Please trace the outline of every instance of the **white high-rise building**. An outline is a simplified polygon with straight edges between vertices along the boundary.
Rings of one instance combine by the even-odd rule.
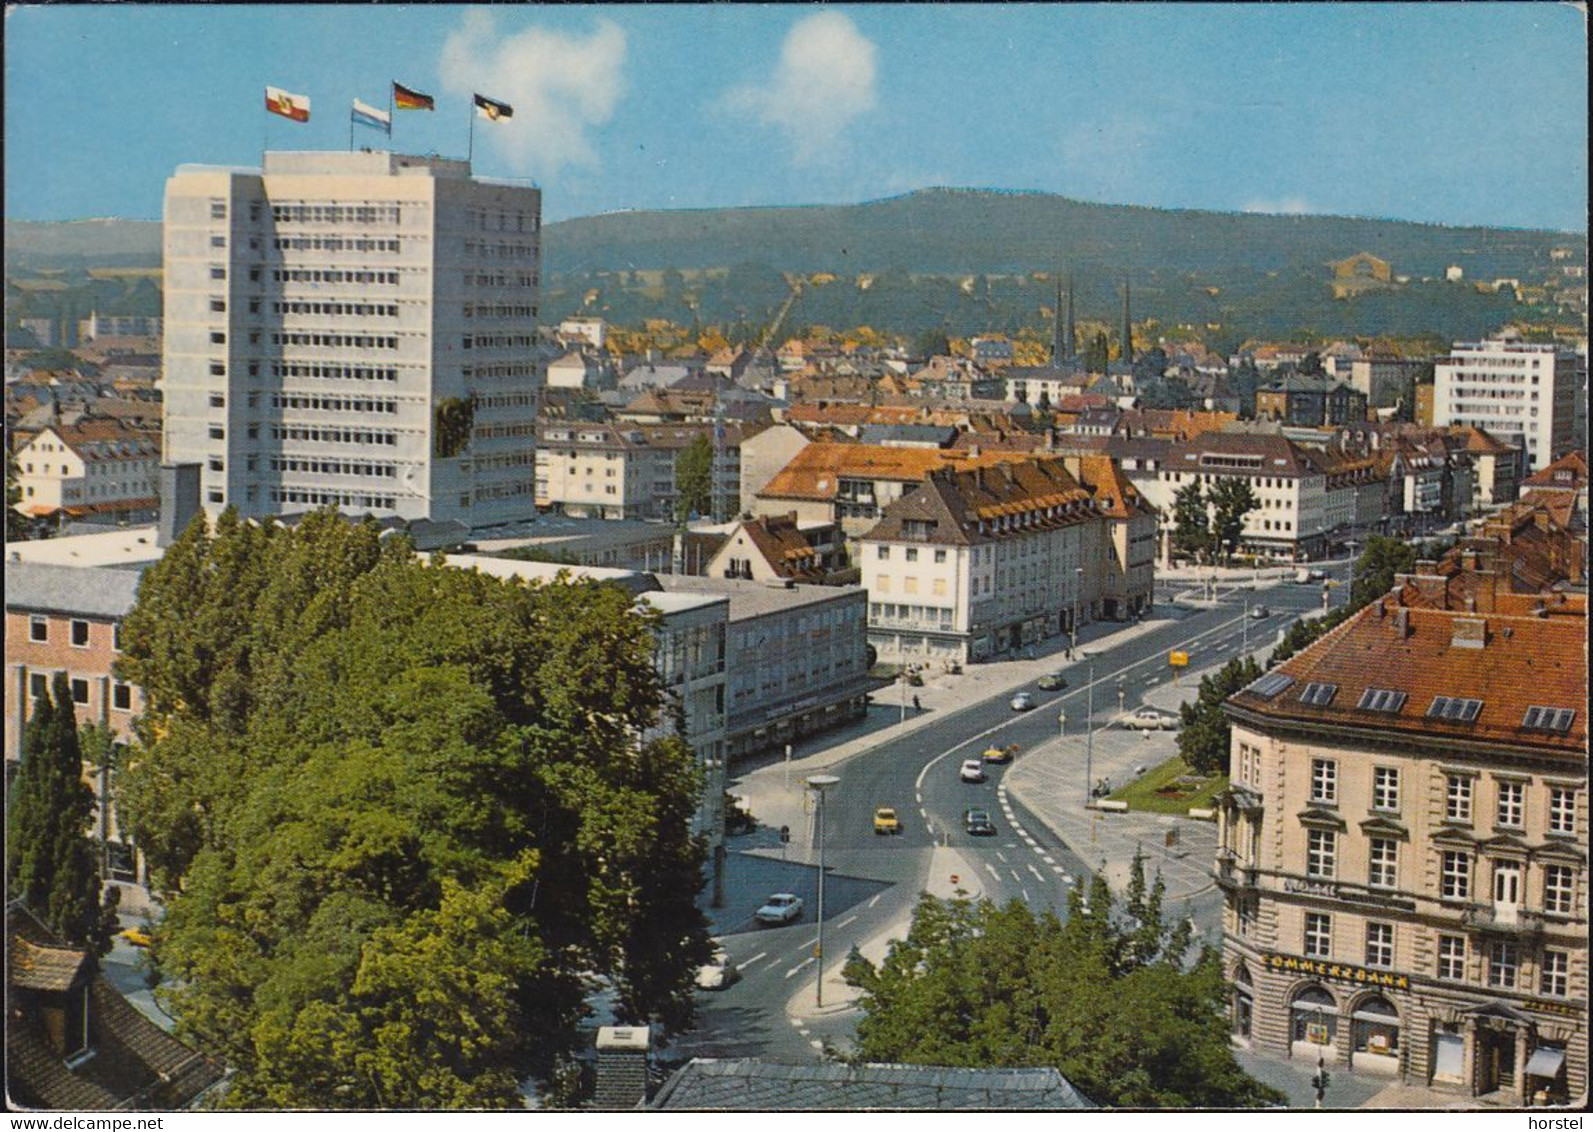
[[[1583,379],[1576,355],[1551,344],[1526,343],[1514,329],[1507,329],[1480,343],[1456,343],[1449,355],[1435,361],[1432,422],[1437,426],[1461,425],[1482,428],[1501,440],[1522,444],[1530,470],[1539,470],[1576,446],[1576,393]]]
[[[212,516],[233,504],[246,516],[264,516],[334,504],[346,512],[490,524],[534,515],[536,410],[540,384],[534,360],[540,277],[540,189],[474,177],[465,161],[366,151],[267,153],[261,170],[182,165],[167,183],[164,216],[164,460],[202,466],[202,504]]]

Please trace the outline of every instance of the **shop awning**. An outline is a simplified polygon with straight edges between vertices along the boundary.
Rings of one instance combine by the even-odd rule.
[[[1527,1063],[1525,1071],[1527,1075],[1549,1078],[1557,1077],[1563,1067],[1565,1055],[1563,1050],[1547,1047],[1540,1047],[1532,1053]]]
[[[1354,1020],[1365,1021],[1387,1024],[1399,1025],[1399,1016],[1384,1009],[1373,1007],[1375,1008],[1358,1010],[1351,1015]]]

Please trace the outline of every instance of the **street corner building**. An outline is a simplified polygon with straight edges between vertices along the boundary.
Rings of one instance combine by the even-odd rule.
[[[1232,1036],[1257,1052],[1394,1078],[1444,1094],[1511,1106],[1576,1103],[1588,1089],[1586,592],[1509,593],[1479,585],[1458,598],[1452,581],[1429,570],[1400,578],[1392,592],[1231,698],[1233,780],[1221,804],[1217,876],[1224,895],[1224,965],[1232,993]]]

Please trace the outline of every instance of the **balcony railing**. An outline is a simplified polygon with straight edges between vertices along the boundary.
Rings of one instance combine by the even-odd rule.
[[[1524,936],[1540,934],[1544,928],[1544,919],[1541,914],[1528,911],[1516,905],[1498,904],[1473,904],[1462,912],[1462,926],[1477,931]]]

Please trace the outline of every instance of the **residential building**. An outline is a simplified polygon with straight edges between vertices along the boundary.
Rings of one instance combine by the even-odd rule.
[[[94,310],[88,319],[80,320],[78,324],[78,336],[81,343],[98,343],[105,339],[124,338],[147,339],[159,339],[163,332],[163,322],[159,316],[124,315],[106,315]]]
[[[1579,451],[1572,451],[1544,468],[1525,478],[1521,483],[1522,490],[1532,493],[1548,493],[1563,494],[1572,498],[1576,511],[1586,518],[1588,501],[1589,472],[1585,455]]]
[[[749,518],[734,524],[718,552],[710,559],[703,573],[712,578],[738,578],[760,582],[793,581],[817,584],[838,584],[857,581],[857,570],[847,562],[845,540],[838,526],[830,522],[801,521],[794,512],[779,516],[771,515]]]
[[[1433,423],[1440,427],[1467,425],[1482,428],[1502,441],[1523,445],[1529,470],[1537,472],[1576,447],[1576,395],[1586,376],[1575,353],[1551,344],[1527,343],[1512,327],[1480,343],[1456,343],[1449,355],[1435,361]]]
[[[1349,385],[1325,376],[1312,376],[1296,373],[1288,373],[1256,390],[1256,418],[1275,420],[1290,425],[1317,427],[1336,426],[1366,420],[1368,396]]]
[[[1005,380],[988,374],[976,361],[946,356],[934,356],[923,367],[907,376],[907,389],[915,395],[926,398],[951,400],[998,399],[1005,395]]]
[[[76,418],[75,423],[48,425],[21,445],[15,453],[18,486],[22,495],[18,509],[34,517],[72,519],[95,517],[147,522],[158,508],[159,434],[133,427],[114,417]]]
[[[778,423],[744,439],[741,448],[738,514],[749,515],[753,513],[758,493],[811,442],[806,432],[789,423]]]
[[[559,338],[567,342],[580,341],[595,350],[602,351],[606,349],[608,325],[603,318],[580,318],[572,317],[561,320],[558,329]]]
[[[182,165],[167,183],[164,218],[164,444],[166,461],[202,464],[204,506],[212,516],[231,504],[247,517],[331,504],[352,513],[462,521],[471,526],[528,518],[534,510],[541,199],[538,188],[472,177],[469,162],[386,152],[267,152],[261,170]]]
[[[1519,446],[1505,443],[1483,429],[1469,426],[1460,426],[1449,429],[1450,436],[1463,443],[1473,469],[1473,492],[1471,508],[1473,512],[1509,503],[1517,498],[1521,481],[1525,475],[1523,450]]]
[[[969,341],[969,348],[973,361],[982,366],[1008,366],[1014,361],[1014,348],[1011,340],[997,336],[976,336]]]
[[[861,718],[867,711],[867,693],[877,684],[868,677],[866,592],[859,586],[815,586],[674,574],[655,577],[665,596],[717,595],[729,600],[724,644],[724,756],[731,761]],[[659,595],[646,593],[649,602]]]
[[[1348,372],[1338,375],[1366,398],[1367,408],[1376,409],[1392,407],[1405,395],[1408,386],[1412,384],[1425,364],[1423,360],[1399,358],[1384,354],[1374,354],[1352,360],[1348,366]]]
[[[930,469],[920,486],[883,507],[880,519],[860,540],[860,567],[869,598],[869,639],[880,659],[904,663],[969,663],[1032,645],[1045,638],[1072,632],[1087,619],[1129,617],[1151,605],[1155,518],[1132,485],[1099,457],[1087,470],[1098,478],[1094,490],[1084,485],[1059,457],[972,467]],[[1124,527],[1121,537],[1113,537],[1118,522]]]
[[[594,390],[607,387],[612,384],[612,374],[604,357],[589,349],[571,349],[547,364],[545,379],[546,387],[550,389],[577,389]]]
[[[1224,478],[1247,480],[1260,505],[1245,516],[1240,552],[1287,560],[1322,557],[1327,551],[1335,513],[1342,517],[1342,510],[1328,507],[1327,465],[1317,454],[1276,433],[1205,432],[1186,442],[1173,442],[1158,469],[1159,488],[1148,498],[1163,517],[1161,536],[1170,544],[1176,493],[1192,483],[1200,483],[1205,491]]]
[[[1002,372],[1002,379],[1005,385],[1005,400],[1015,402],[1025,402],[1031,405],[1057,406],[1065,397],[1081,395],[1089,384],[1089,376],[1076,366],[1054,365],[1038,366],[1008,366]]]
[[[1225,897],[1223,953],[1235,1040],[1258,1051],[1465,1095],[1493,1095],[1511,1106],[1585,1098],[1587,1087],[1588,795],[1586,594],[1512,595],[1490,612],[1419,604],[1405,578],[1394,591],[1226,701],[1232,728],[1232,786],[1220,803],[1217,877]]]
[[[713,439],[714,427],[704,424],[641,425],[628,422],[583,422],[552,420],[540,424],[535,463],[538,507],[576,517],[668,520],[674,517],[676,498],[676,460],[697,437]],[[713,466],[712,491],[716,511],[727,512],[739,497],[741,425],[722,428],[722,437]]]

